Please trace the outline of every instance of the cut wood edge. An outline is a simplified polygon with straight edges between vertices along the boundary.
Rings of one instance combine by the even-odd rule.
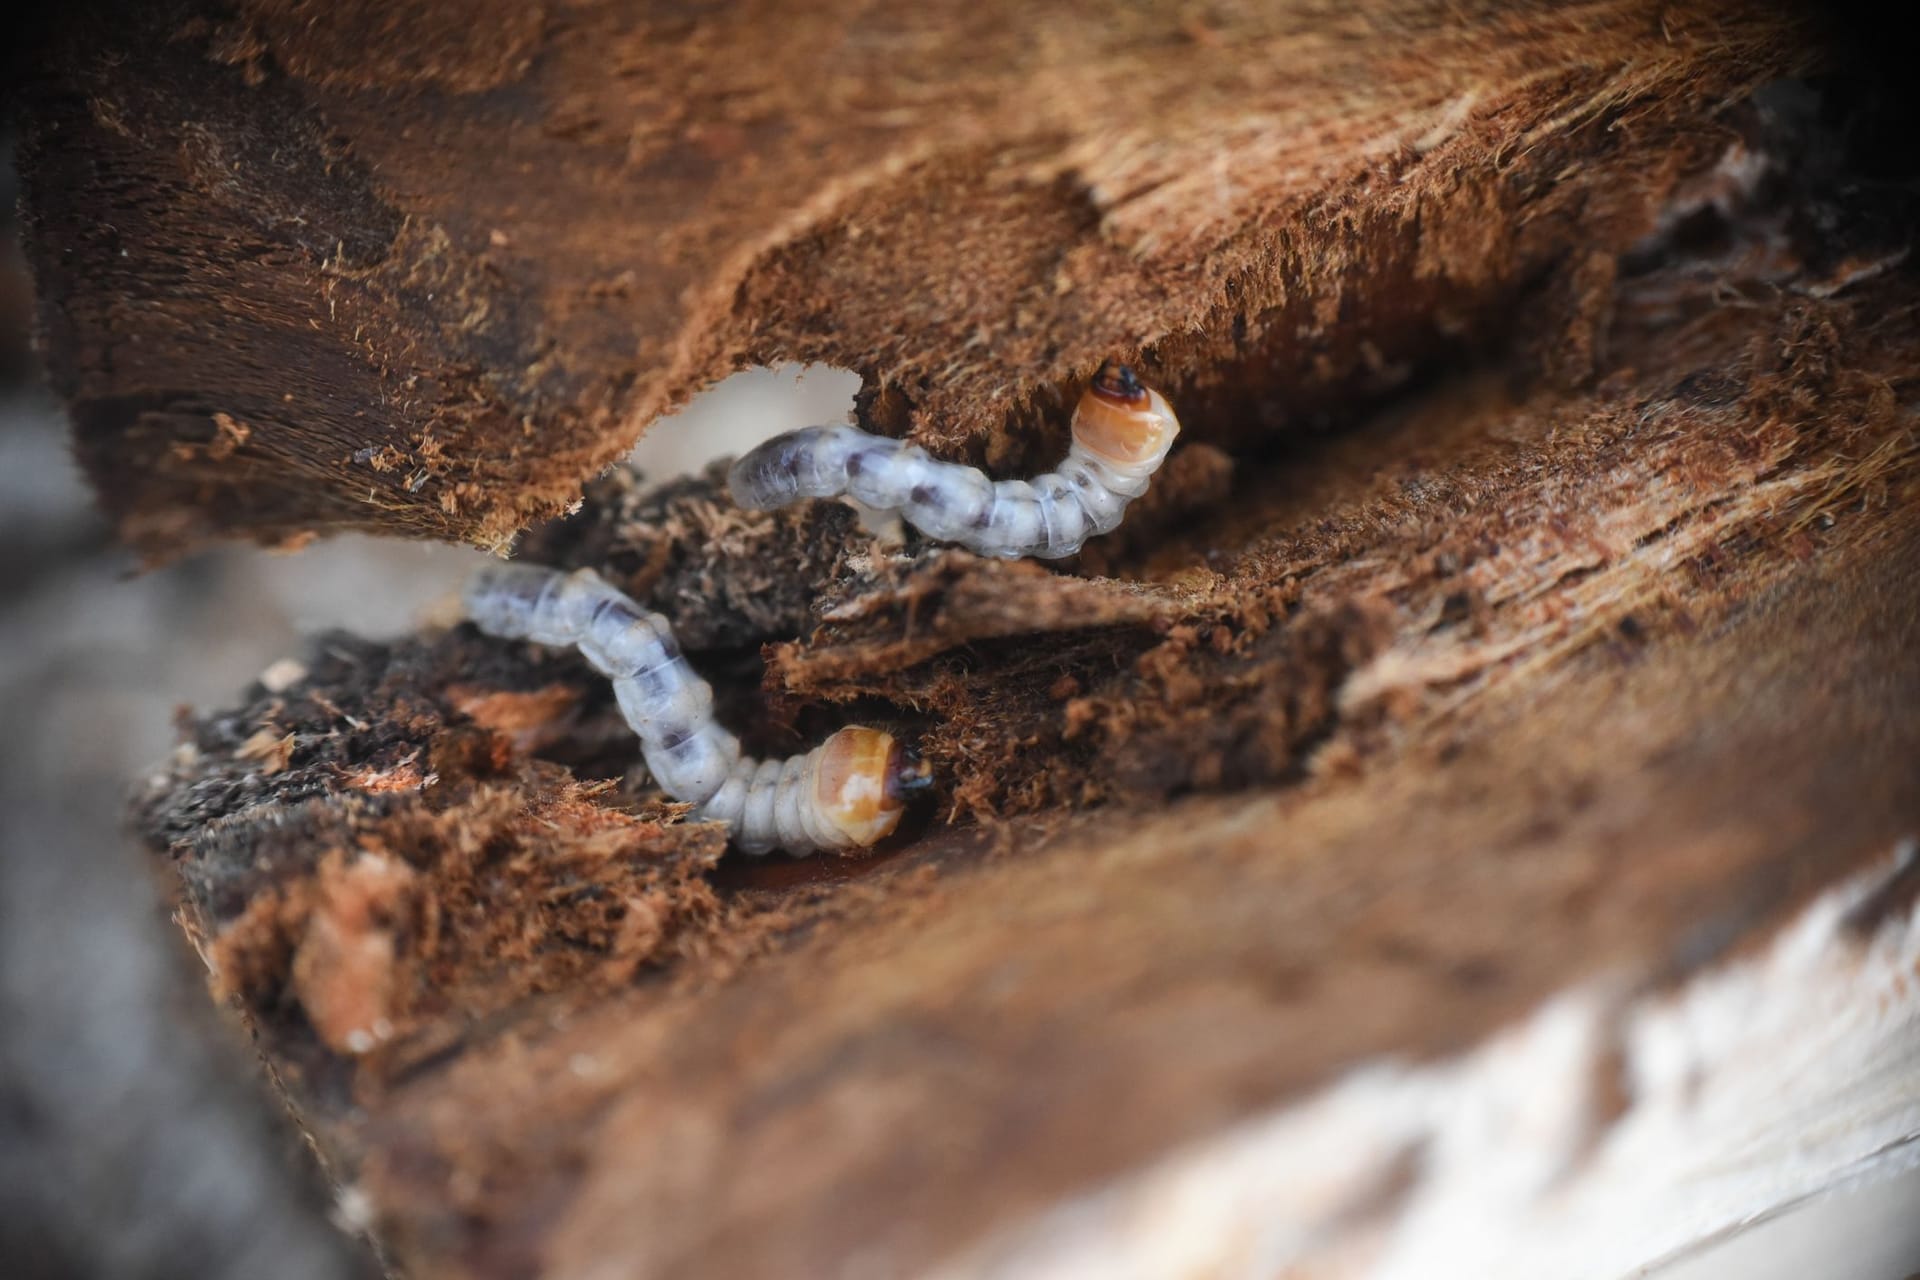
[[[1057,1205],[945,1265],[938,1280],[997,1280],[1041,1276],[1159,1277],[1168,1275],[1412,1278],[1622,1277],[1682,1258],[1751,1224],[1849,1184],[1893,1175],[1920,1162],[1920,902],[1886,909],[1920,870],[1920,844],[1904,840],[1890,867],[1862,873],[1820,896],[1766,945],[1668,990],[1631,992],[1623,979],[1591,981],[1566,992],[1466,1056],[1425,1065],[1376,1060],[1307,1099],[1269,1112],[1098,1191]]]

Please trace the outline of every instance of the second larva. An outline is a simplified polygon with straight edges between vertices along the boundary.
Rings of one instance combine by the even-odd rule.
[[[764,511],[809,498],[847,496],[873,510],[898,513],[928,536],[1001,558],[1057,558],[1076,553],[1087,539],[1117,528],[1129,503],[1144,493],[1179,432],[1179,423],[1164,397],[1142,384],[1128,367],[1109,360],[1092,381],[1075,410],[1069,454],[1056,471],[1032,479],[993,481],[976,469],[939,461],[918,446],[844,426],[811,427],[774,438],[737,460],[729,474],[729,488],[739,505]]]
[[[464,601],[467,616],[487,635],[577,647],[592,666],[610,678],[623,716],[639,738],[649,771],[666,794],[695,806],[699,818],[727,823],[733,842],[744,852],[758,854],[780,847],[793,854],[869,847],[893,831],[909,797],[929,782],[925,767],[882,729],[844,727],[811,751],[781,760],[757,760],[742,754],[739,739],[712,718],[712,688],[687,665],[665,618],[646,610],[587,568],[571,574],[537,566],[501,565],[481,569],[468,581]]]

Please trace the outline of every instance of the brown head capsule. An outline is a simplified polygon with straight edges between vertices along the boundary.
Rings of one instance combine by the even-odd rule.
[[[855,847],[868,847],[894,831],[911,795],[931,784],[926,767],[885,731],[851,725],[836,732],[820,748],[813,782],[816,811],[846,836]]]
[[[1075,411],[1072,426],[1073,439],[1088,452],[1113,465],[1132,470],[1147,462],[1156,465],[1170,448],[1179,430],[1178,422],[1164,398],[1140,382],[1129,366],[1108,360],[1093,379]]]

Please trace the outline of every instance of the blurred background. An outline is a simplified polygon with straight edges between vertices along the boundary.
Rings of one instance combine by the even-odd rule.
[[[17,242],[12,162],[0,143],[0,582],[0,716],[6,751],[0,774],[0,1277],[281,1277],[306,1280],[379,1274],[371,1252],[352,1238],[356,1207],[335,1201],[267,1095],[237,1025],[226,1025],[206,996],[198,962],[167,918],[165,868],[151,865],[122,831],[124,800],[135,780],[172,749],[176,714],[224,705],[274,659],[299,653],[305,636],[335,626],[378,637],[402,630],[443,603],[480,554],[458,548],[343,538],[288,555],[232,547],[145,574],[110,539],[70,458],[60,410],[40,385],[28,345],[31,293]],[[1824,1198],[1659,1270],[1664,1280],[1821,1276],[1845,1280],[1899,1280],[1920,1273],[1920,1171]],[[743,373],[650,432],[633,465],[659,479],[797,426],[846,418],[858,380],[841,370],[794,368]]]

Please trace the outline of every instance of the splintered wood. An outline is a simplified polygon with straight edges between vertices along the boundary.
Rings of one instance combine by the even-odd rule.
[[[1373,0],[1337,5],[1050,4],[965,0],[920,4],[727,2],[687,11],[609,0],[561,5],[177,0],[72,17],[28,88],[20,155],[42,339],[53,386],[72,408],[80,460],[125,539],[159,558],[226,534],[275,543],[347,528],[499,544],[530,519],[559,512],[661,412],[742,365],[792,360],[834,363],[864,376],[863,425],[1018,475],[1059,458],[1055,402],[1110,355],[1131,361],[1216,443],[1246,442],[1322,419],[1400,383],[1418,365],[1499,339],[1517,291],[1563,266],[1570,245],[1605,259],[1650,232],[1674,182],[1726,146],[1715,114],[1762,82],[1812,65],[1820,43],[1787,6],[1739,0],[1597,0],[1569,5]]]

